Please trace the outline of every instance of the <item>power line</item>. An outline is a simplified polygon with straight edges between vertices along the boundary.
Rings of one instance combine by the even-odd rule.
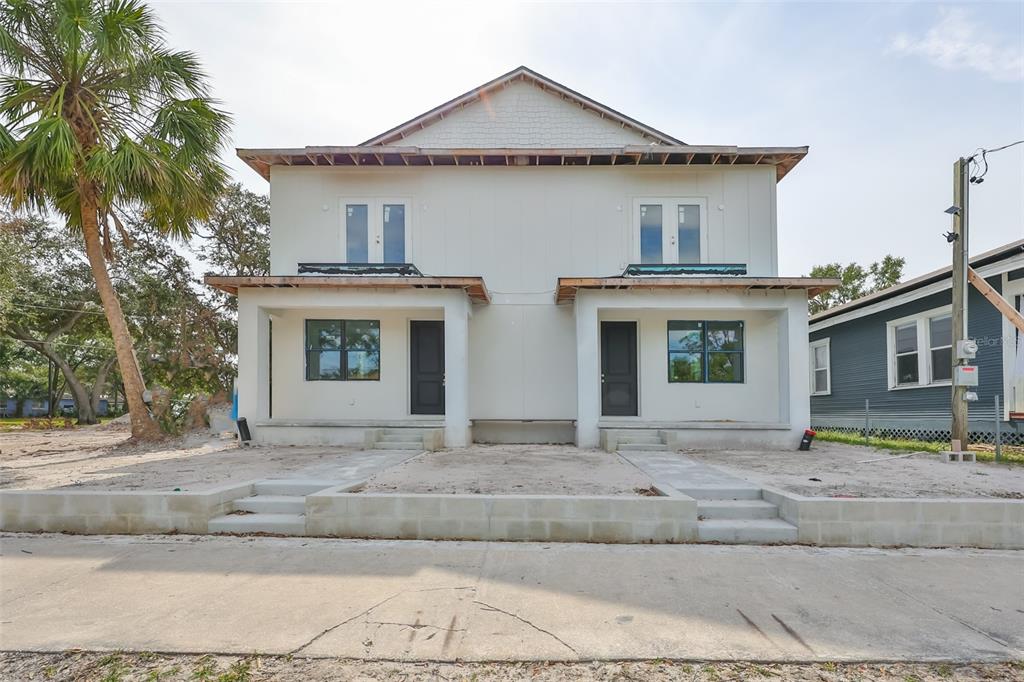
[[[966,159],[974,169],[982,168],[981,172],[972,174],[969,181],[974,184],[981,184],[989,170],[989,166],[986,155],[1001,151],[1024,143],[1024,140],[1019,140],[998,147],[989,149],[981,148],[977,149],[971,156]],[[981,164],[978,163],[977,157],[980,152],[981,158]]]

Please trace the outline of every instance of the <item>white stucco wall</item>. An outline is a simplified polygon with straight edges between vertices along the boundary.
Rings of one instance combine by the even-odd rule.
[[[634,213],[636,198],[694,198],[706,201],[707,262],[747,264],[750,276],[777,275],[776,184],[774,167],[509,167],[343,168],[273,166],[271,172],[271,274],[295,274],[299,262],[344,261],[342,206],[344,199],[407,199],[410,203],[406,221],[411,234],[411,253],[406,257],[428,275],[483,275],[496,303],[520,302],[523,295],[542,294],[546,302],[558,276],[615,276],[629,263],[640,260]]]
[[[406,136],[399,144],[405,145],[439,148],[466,147],[603,147],[651,143],[650,139],[549,92],[520,81],[489,94],[481,100],[449,114],[444,118]]]

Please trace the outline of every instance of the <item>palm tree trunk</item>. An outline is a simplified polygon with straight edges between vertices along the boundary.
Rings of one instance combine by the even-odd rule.
[[[156,440],[164,435],[150,414],[143,398],[145,388],[134,350],[134,346],[116,293],[111,282],[102,248],[95,201],[82,193],[80,198],[82,227],[87,255],[112,335],[131,420],[132,437],[141,440]]]

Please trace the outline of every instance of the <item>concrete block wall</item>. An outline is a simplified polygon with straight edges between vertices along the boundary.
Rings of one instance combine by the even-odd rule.
[[[697,539],[697,501],[664,486],[657,486],[665,497],[559,496],[531,495],[472,495],[346,493],[332,488],[306,497],[306,535],[365,538],[629,543],[661,543],[692,542]]]
[[[901,546],[928,547],[962,546],[992,549],[1024,549],[1024,500],[940,498],[934,499],[861,498],[853,499],[809,498],[774,489],[766,489],[762,492],[764,499],[777,505],[782,518],[798,527],[798,542],[823,546]]]
[[[207,533],[209,519],[230,511],[233,500],[252,494],[254,482],[227,485],[197,492],[75,490],[57,490],[34,491],[11,490],[0,492],[0,530],[19,532],[67,532],[87,534],[127,534],[172,532]]]

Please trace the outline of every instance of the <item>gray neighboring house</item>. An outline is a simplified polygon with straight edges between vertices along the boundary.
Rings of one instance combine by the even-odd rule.
[[[950,434],[951,366],[951,267],[947,267],[812,316],[809,327],[810,354],[811,420],[813,428],[861,432],[865,427],[865,400],[869,401],[872,432],[882,435],[946,441]],[[975,363],[979,368],[978,401],[970,406],[970,438],[976,442],[992,442],[995,430],[994,396],[1000,396],[1001,406],[999,417],[1004,443],[1024,445],[1024,342],[1016,329],[973,287],[969,287],[968,333],[980,346]],[[1024,312],[1024,240],[1019,240],[971,258],[971,266],[1016,309]]]

